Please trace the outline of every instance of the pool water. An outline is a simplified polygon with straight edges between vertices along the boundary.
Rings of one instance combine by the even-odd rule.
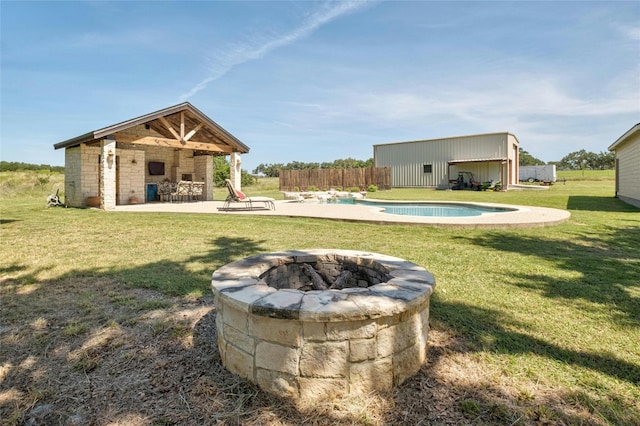
[[[382,208],[384,213],[400,215],[413,216],[444,217],[466,217],[479,216],[485,213],[500,213],[513,211],[516,209],[484,206],[471,204],[424,203],[414,202],[398,202],[390,203],[374,202],[349,198],[336,199],[336,202],[340,204],[356,204]]]

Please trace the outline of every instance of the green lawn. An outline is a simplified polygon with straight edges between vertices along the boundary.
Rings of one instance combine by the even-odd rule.
[[[111,213],[88,209],[43,208],[46,195],[60,179],[24,190],[7,175],[0,176],[1,259],[0,274],[0,417],[18,425],[36,405],[50,404],[61,423],[83,405],[72,398],[62,400],[57,390],[67,382],[85,383],[94,377],[94,391],[108,382],[107,366],[124,356],[137,337],[151,333],[180,343],[155,353],[173,359],[187,340],[203,338],[203,331],[175,315],[183,309],[211,309],[210,276],[215,269],[235,259],[257,253],[291,249],[336,248],[372,251],[408,259],[434,273],[437,284],[431,307],[433,349],[423,371],[390,394],[369,397],[377,403],[359,411],[343,400],[332,405],[305,409],[274,400],[241,383],[228,393],[221,380],[203,365],[189,392],[183,389],[178,400],[187,402],[180,411],[141,403],[136,412],[150,424],[185,424],[190,417],[195,425],[216,419],[233,424],[293,424],[311,417],[324,424],[410,424],[422,419],[436,419],[435,405],[448,416],[472,424],[640,424],[640,210],[614,199],[612,175],[574,176],[543,191],[474,192],[401,189],[371,193],[370,198],[422,200],[468,200],[552,207],[571,210],[571,220],[561,225],[543,228],[496,230],[464,230],[415,226],[381,225],[298,218],[189,214]],[[117,407],[105,407],[96,402],[83,416],[104,425],[110,416],[125,419]],[[105,344],[102,354],[93,356],[87,348],[96,337],[117,329],[123,344]],[[262,180],[257,186],[245,188],[247,194],[283,197],[277,191],[277,181]],[[162,373],[162,367],[148,373],[146,395],[159,392],[154,378]],[[199,349],[215,360],[216,349]],[[214,391],[204,392],[203,377]],[[246,399],[248,392],[257,397],[253,403]]]

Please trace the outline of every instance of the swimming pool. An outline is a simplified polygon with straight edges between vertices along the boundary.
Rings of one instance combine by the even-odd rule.
[[[518,209],[503,207],[496,207],[465,203],[418,202],[382,202],[366,200],[359,200],[352,198],[338,198],[335,202],[339,204],[355,204],[375,207],[382,209],[383,213],[408,216],[439,217],[468,217],[479,216],[489,213],[502,213],[515,211]]]

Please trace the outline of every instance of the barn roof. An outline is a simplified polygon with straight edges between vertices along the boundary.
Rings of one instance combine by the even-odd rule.
[[[469,163],[474,163],[495,162],[499,162],[503,163],[509,160],[508,159],[507,157],[498,157],[496,158],[492,158],[472,159],[452,160],[448,161],[448,164],[452,165],[456,164]]]
[[[430,139],[415,140],[395,142],[377,144],[373,144],[374,148],[379,146],[398,145],[411,144],[415,143],[436,142],[442,142],[451,140],[476,138],[490,136],[496,136],[509,135],[513,137],[519,144],[519,141],[515,135],[509,132],[498,132],[478,134],[464,135],[447,137]]]
[[[249,153],[250,148],[187,101],[167,108],[80,135],[76,137],[54,144],[55,149],[67,148],[77,146],[83,143],[92,143],[108,137],[114,137],[119,142],[189,149],[214,153],[222,155],[234,152]],[[143,125],[148,132],[132,131],[135,126]]]

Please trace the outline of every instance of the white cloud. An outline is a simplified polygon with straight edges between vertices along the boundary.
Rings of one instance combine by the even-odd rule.
[[[302,22],[303,23],[286,34],[277,34],[251,43],[237,45],[226,51],[219,52],[216,57],[216,63],[209,70],[209,75],[180,97],[183,101],[205,89],[212,82],[220,78],[236,66],[246,62],[260,58],[274,49],[291,44],[309,35],[324,25],[346,14],[354,12],[366,6],[368,2],[361,0],[350,0],[348,1],[324,2],[321,7]]]
[[[438,88],[411,88],[404,91],[379,91],[367,94],[355,93],[348,95],[348,99],[340,99],[332,108],[325,108],[336,114],[336,109],[347,112],[351,116],[364,116],[373,121],[383,120],[404,123],[418,122],[435,115],[448,115],[471,121],[480,121],[497,118],[504,121],[542,115],[551,115],[559,117],[587,117],[640,112],[640,106],[636,94],[633,90],[610,92],[599,98],[591,98],[588,94],[574,95],[565,90],[561,82],[551,78],[541,78],[537,76],[521,76],[510,81],[496,79],[495,84],[474,84],[461,86]]]
[[[640,26],[630,27],[632,26],[624,26],[620,28],[624,35],[629,39],[633,41],[640,41]]]

